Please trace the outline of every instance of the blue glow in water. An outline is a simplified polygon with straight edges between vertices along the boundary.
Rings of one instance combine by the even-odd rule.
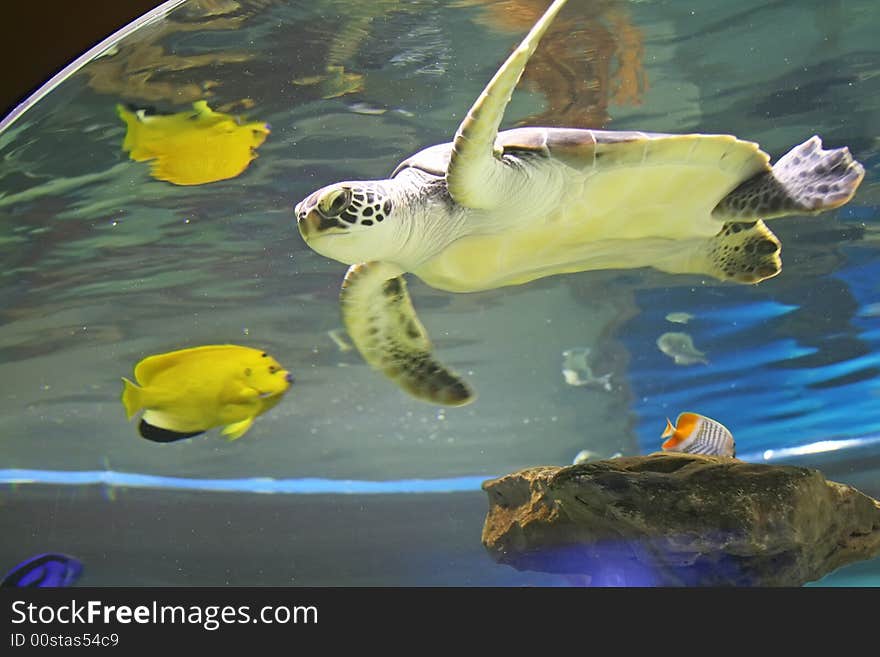
[[[14,469],[0,470],[0,484],[15,485],[23,484],[94,485],[135,488],[193,490],[211,492],[236,492],[278,494],[393,494],[474,492],[482,490],[483,483],[500,475],[487,475],[429,479],[404,479],[379,481],[315,478],[281,479],[255,477],[218,479],[175,477],[103,470],[83,471],[65,471]],[[838,440],[828,440],[786,448],[758,451],[742,452],[737,456],[741,460],[751,462],[766,462],[783,460],[801,455],[880,446],[880,433],[870,436]]]
[[[494,477],[492,475],[437,479],[406,479],[386,481],[340,480],[317,478],[283,479],[261,478],[200,479],[108,471],[56,471],[8,469],[0,471],[0,483],[13,484],[28,483],[66,485],[101,485],[136,488],[192,490],[204,491],[291,494],[384,494],[449,493],[471,491],[479,491],[483,482]]]
[[[749,288],[725,287],[723,298],[715,288],[681,288],[637,293],[646,297],[642,312],[621,331],[622,340],[637,355],[633,360],[630,379],[638,402],[638,440],[643,452],[657,451],[666,417],[674,418],[683,411],[694,411],[726,423],[736,438],[738,452],[760,454],[768,449],[785,450],[828,439],[844,439],[876,434],[880,429],[880,386],[875,375],[880,371],[880,317],[850,310],[845,317],[831,316],[839,330],[817,338],[795,330],[808,321],[798,317],[799,306],[765,299],[755,299]],[[880,279],[880,263],[872,259],[868,249],[850,249],[848,265],[832,275],[844,283],[860,309],[877,302],[876,280]],[[657,349],[645,348],[666,331],[683,331],[692,336],[696,348],[705,352],[708,363],[681,367]],[[686,325],[674,325],[665,320],[666,312],[688,312],[696,317]],[[842,356],[835,351],[836,340],[846,344],[851,350]]]

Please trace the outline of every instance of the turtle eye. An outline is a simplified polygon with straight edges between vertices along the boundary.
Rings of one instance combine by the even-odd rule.
[[[337,189],[329,192],[322,197],[318,203],[318,209],[321,214],[326,217],[335,217],[342,213],[349,205],[351,198],[351,192],[347,189]]]

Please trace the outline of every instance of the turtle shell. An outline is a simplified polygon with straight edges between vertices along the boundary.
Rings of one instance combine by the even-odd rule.
[[[711,215],[716,205],[741,183],[770,170],[769,157],[756,144],[727,135],[685,135],[550,128],[523,128],[500,132],[495,143],[502,161],[510,165],[508,179],[496,180],[505,186],[509,202],[498,208],[473,214],[456,229],[460,234],[434,256],[411,271],[435,288],[461,292],[516,285],[554,274],[597,269],[628,269],[648,266],[675,273],[707,271],[707,258],[714,247],[709,240],[721,230],[722,222]],[[395,173],[413,167],[443,177],[449,161],[453,145],[444,144],[428,148],[403,161]]]
[[[718,166],[717,146],[724,148],[723,157],[728,158],[724,168],[740,168],[744,180],[760,172],[770,170],[769,157],[755,143],[738,139],[729,135],[675,134],[634,131],[615,131],[560,128],[527,127],[500,131],[494,145],[500,157],[510,156],[515,157],[541,156],[577,169],[607,165],[652,165],[677,162],[686,159],[705,158],[707,166]],[[416,168],[437,176],[445,176],[452,152],[452,142],[432,146],[416,153],[400,163],[393,173],[392,178],[405,168]],[[704,145],[716,145],[706,153]]]

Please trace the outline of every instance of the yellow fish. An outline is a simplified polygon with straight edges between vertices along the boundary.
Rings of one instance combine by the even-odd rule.
[[[194,347],[148,357],[137,363],[134,373],[137,385],[125,378],[122,399],[129,421],[140,410],[145,410],[138,432],[145,438],[157,442],[171,442],[198,435],[214,427],[225,425],[222,433],[232,440],[239,438],[250,428],[255,418],[275,406],[293,383],[293,377],[273,358],[261,350],[229,344]]]
[[[169,115],[149,115],[143,110],[132,111],[121,105],[116,105],[117,113],[128,126],[123,146],[133,161],[151,161],[151,175],[155,178],[181,185],[197,185],[235,177],[242,173],[257,156],[255,151],[265,140],[270,131],[268,124],[260,122],[241,124],[232,116],[212,111],[204,100],[193,103],[193,110]]]

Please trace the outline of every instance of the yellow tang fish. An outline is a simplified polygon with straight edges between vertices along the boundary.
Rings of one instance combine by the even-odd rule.
[[[667,417],[667,427],[662,434],[662,438],[669,438],[662,445],[663,450],[706,455],[735,457],[735,441],[730,431],[717,421],[696,413],[687,412],[679,414],[674,427]]]
[[[122,149],[129,152],[132,160],[140,162],[152,160],[151,175],[155,178],[181,185],[197,185],[235,177],[242,173],[257,156],[254,150],[264,142],[270,131],[268,124],[260,122],[241,124],[232,116],[216,112],[209,108],[206,101],[196,101],[192,110],[169,115],[151,115],[142,110],[132,111],[118,104],[117,113],[128,127]]]
[[[239,438],[250,428],[255,418],[275,406],[293,383],[293,377],[273,358],[261,350],[228,344],[194,347],[148,357],[140,361],[135,368],[136,385],[125,378],[122,399],[129,421],[140,409],[145,411],[138,430],[144,438],[157,442],[171,442],[198,435],[214,427],[226,425],[222,433],[232,440]]]

